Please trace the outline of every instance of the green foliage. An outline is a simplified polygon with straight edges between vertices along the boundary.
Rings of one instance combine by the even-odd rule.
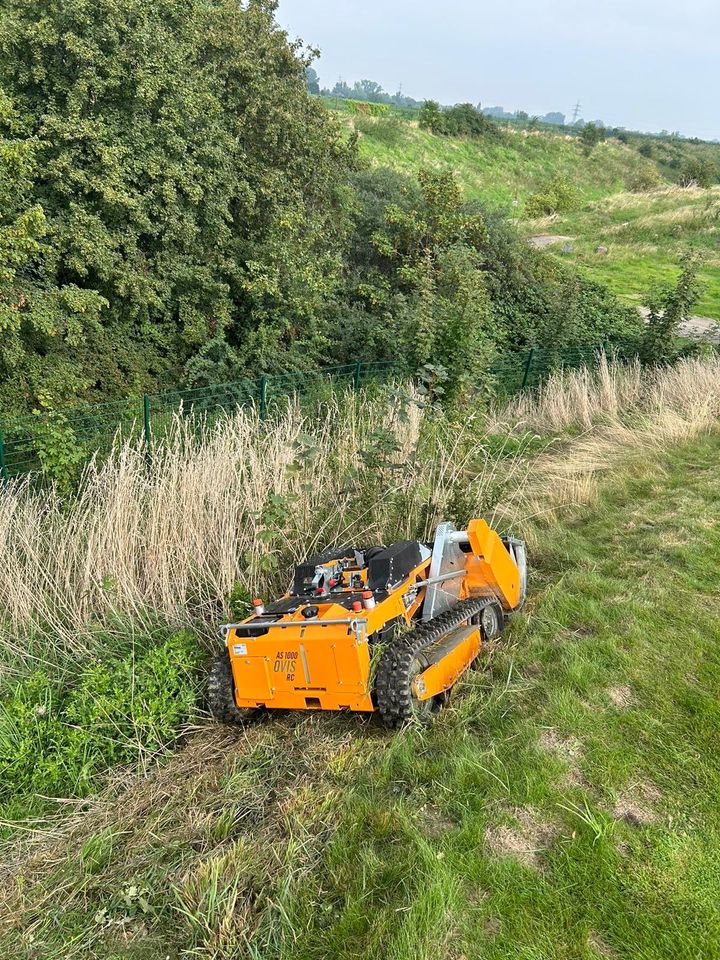
[[[0,380],[10,384],[0,395],[8,406],[22,406],[34,385],[41,384],[46,394],[52,390],[61,401],[86,385],[86,381],[70,358],[71,353],[100,330],[100,316],[108,302],[95,291],[84,289],[72,282],[47,283],[47,277],[53,258],[49,243],[52,227],[37,192],[40,140],[27,132],[18,112],[0,85]]]
[[[677,354],[677,337],[680,325],[691,316],[694,308],[702,296],[703,288],[698,276],[702,263],[702,257],[688,252],[683,258],[680,265],[681,271],[674,285],[656,287],[650,294],[648,301],[649,313],[645,334],[642,345],[642,358],[649,363],[661,363],[671,361]]]
[[[47,0],[8,0],[0,12],[0,293],[0,399],[6,412],[47,409],[55,412],[37,431],[42,469],[67,486],[78,465],[64,454],[72,432],[61,411],[77,402],[156,392],[159,384],[200,386],[333,362],[404,358],[410,373],[434,362],[476,384],[496,351],[527,342],[503,320],[511,312],[521,331],[547,327],[548,308],[564,290],[565,278],[543,273],[535,254],[519,242],[502,246],[512,262],[503,265],[487,240],[486,212],[468,212],[458,182],[438,172],[463,151],[493,151],[505,169],[514,166],[508,135],[471,103],[447,108],[428,100],[419,115],[421,128],[459,139],[433,173],[415,180],[358,168],[356,141],[309,91],[319,83],[309,61],[275,24],[275,0],[258,0],[240,7],[232,0],[162,0],[153,6],[136,0],[70,0],[60,6]],[[340,91],[346,111],[353,111],[355,131],[371,151],[404,154],[412,138],[433,139],[389,113],[392,99],[370,80]],[[539,156],[532,183],[547,183],[551,167],[557,176],[530,201],[539,213],[569,209],[577,201],[566,170],[579,151],[557,139],[553,163]],[[543,287],[529,295],[495,296],[501,276],[532,274]],[[523,139],[524,149],[548,148],[536,137]]]
[[[441,105],[436,101],[428,100],[424,102],[419,114],[419,123],[420,129],[434,133],[438,133],[442,132],[443,126]]]
[[[635,170],[628,176],[626,184],[628,190],[638,193],[646,192],[659,188],[663,182],[659,170],[654,165],[647,165]]]
[[[382,103],[368,102],[356,100],[348,100],[347,105],[353,114],[362,116],[377,117],[381,117],[386,116],[389,112],[389,107]]]
[[[377,141],[389,147],[396,146],[402,142],[405,136],[405,125],[396,117],[390,116],[382,118],[374,119],[362,117],[355,121],[355,127],[360,133]]]
[[[135,650],[121,658],[89,664],[82,669],[72,685],[63,683],[47,669],[14,684],[0,701],[0,809],[29,802],[34,793],[55,797],[84,796],[93,789],[97,775],[113,764],[132,763],[167,746],[176,737],[179,726],[191,716],[196,702],[196,677],[201,661],[200,649],[193,635],[181,632],[146,650]]]
[[[708,157],[692,156],[684,159],[678,178],[678,183],[683,187],[694,186],[708,188],[720,180],[720,167],[717,162]]]
[[[572,210],[578,205],[580,199],[578,190],[570,179],[561,175],[556,175],[544,188],[528,198],[525,205],[525,216],[532,219]]]
[[[484,282],[480,249],[487,235],[482,217],[465,213],[460,188],[452,175],[424,171],[419,177],[422,196],[421,204],[414,209],[392,204],[385,208],[383,225],[374,234],[372,241],[386,274],[404,298],[398,312],[400,333],[411,368],[418,368],[431,361],[458,372],[453,381],[457,387],[465,380],[477,379],[487,365],[495,342],[490,305]]]
[[[602,126],[591,122],[584,125],[580,132],[579,137],[583,145],[588,152],[592,151],[595,146],[607,138],[607,130]]]
[[[344,181],[353,156],[328,112],[305,90],[305,62],[273,23],[274,2],[255,2],[243,9],[230,0],[146,3],[135,0],[71,0],[59,6],[46,0],[8,0],[0,13],[0,220],[0,247],[5,255],[0,289],[3,380],[11,376],[14,388],[4,394],[5,403],[32,405],[40,386],[72,395],[127,391],[150,383],[159,371],[182,364],[220,337],[233,369],[291,364],[294,350],[306,361],[318,348],[326,304],[338,284],[344,217]]]
[[[466,136],[471,138],[492,137],[498,135],[498,128],[495,122],[470,103],[459,104],[449,108],[443,108],[436,101],[428,100],[423,105],[419,114],[419,124],[421,129],[437,134],[454,137]]]
[[[38,393],[39,409],[35,410],[36,420],[31,432],[33,448],[38,458],[42,474],[55,482],[61,492],[67,492],[77,478],[86,454],[65,414],[53,408],[51,400],[41,389]]]
[[[572,268],[530,248],[500,213],[491,213],[479,204],[467,205],[453,175],[422,170],[418,183],[384,169],[360,172],[352,179],[358,202],[354,214],[355,229],[351,237],[352,260],[346,296],[352,305],[338,325],[336,345],[338,360],[351,348],[358,359],[405,359],[410,371],[421,370],[427,362],[448,370],[451,382],[443,385],[450,401],[467,385],[489,387],[487,368],[494,357],[527,349],[528,345],[583,343],[622,339],[636,335],[642,323],[635,312],[620,305],[602,286],[578,275]]]
[[[230,608],[233,619],[239,621],[246,618],[250,613],[252,609],[252,596],[246,587],[241,582],[236,582],[233,587],[228,597],[228,604]]]

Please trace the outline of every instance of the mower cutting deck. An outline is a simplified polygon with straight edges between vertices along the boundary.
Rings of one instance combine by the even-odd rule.
[[[508,617],[520,610],[526,597],[526,562],[524,542],[510,537],[503,539],[479,518],[461,532],[448,522],[439,526],[433,544],[410,541],[366,549],[342,547],[308,559],[295,570],[293,584],[286,595],[267,606],[255,600],[254,613],[242,622],[221,627],[225,650],[212,664],[209,685],[210,708],[215,718],[225,722],[244,722],[263,709],[378,711],[386,725],[394,728],[414,719],[426,724],[446,701],[453,686],[479,655],[482,643],[500,634]]]

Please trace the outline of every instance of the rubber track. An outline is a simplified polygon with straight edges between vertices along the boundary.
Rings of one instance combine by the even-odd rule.
[[[457,606],[433,619],[420,624],[412,632],[396,637],[386,648],[379,663],[376,679],[376,694],[378,711],[385,725],[390,728],[401,727],[414,718],[410,672],[412,664],[419,653],[477,614],[485,607],[495,602],[488,597],[465,600]]]
[[[260,711],[252,710],[241,710],[235,703],[232,671],[228,652],[226,651],[214,659],[210,667],[208,685],[208,703],[211,714],[219,722],[230,724],[242,724],[253,718]]]

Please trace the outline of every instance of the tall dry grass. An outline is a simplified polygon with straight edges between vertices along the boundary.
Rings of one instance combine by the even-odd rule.
[[[499,513],[520,518],[519,528],[532,544],[537,542],[537,529],[531,521],[538,517],[555,523],[567,512],[560,508],[593,502],[603,477],[619,468],[625,462],[657,454],[672,444],[685,442],[717,426],[720,415],[720,359],[685,359],[673,366],[644,370],[638,363],[616,364],[601,356],[595,369],[564,370],[551,377],[535,395],[521,395],[493,417],[493,430],[513,432],[531,430],[543,433],[567,432],[563,439],[534,460],[527,484],[503,506]]]
[[[155,619],[213,629],[229,612],[222,602],[238,580],[251,592],[285,590],[289,565],[332,543],[371,544],[391,538],[425,537],[448,511],[492,506],[500,486],[520,482],[525,465],[521,456],[504,457],[502,447],[491,455],[478,440],[482,433],[482,415],[471,415],[459,428],[442,417],[426,418],[416,403],[399,403],[390,397],[357,399],[339,394],[325,407],[322,417],[307,418],[295,403],[271,420],[261,421],[254,410],[243,409],[210,425],[178,417],[165,440],[155,447],[150,471],[142,444],[124,443],[104,462],[89,465],[77,495],[65,503],[54,491],[35,492],[28,482],[8,486],[0,494],[0,521],[5,532],[0,547],[0,643],[19,656],[25,647],[23,637],[37,632],[53,637],[53,644],[78,653],[92,649],[98,625],[118,620],[142,625]]]
[[[668,369],[654,371],[601,361],[597,370],[570,371],[553,376],[536,395],[523,395],[489,417],[479,412],[467,415],[459,424],[386,397],[355,399],[339,395],[326,406],[322,417],[307,418],[296,404],[269,421],[261,421],[252,410],[243,410],[210,425],[178,419],[165,440],[156,446],[150,471],[142,445],[123,444],[103,463],[89,465],[78,494],[65,503],[54,491],[34,491],[28,483],[11,484],[0,491],[0,650],[21,661],[28,650],[27,638],[35,634],[51,638],[54,649],[76,655],[93,650],[99,628],[118,619],[141,627],[155,619],[209,630],[228,613],[223,601],[238,580],[252,592],[283,590],[287,565],[328,544],[381,542],[394,538],[428,537],[439,519],[464,519],[474,511],[488,514],[528,535],[534,517],[552,515],[560,505],[591,500],[598,476],[625,456],[690,438],[714,424],[720,414],[720,360],[688,360]],[[554,434],[575,429],[541,453],[530,457],[524,444],[496,438]]]

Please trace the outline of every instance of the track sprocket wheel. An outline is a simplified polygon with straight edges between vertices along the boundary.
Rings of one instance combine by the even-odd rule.
[[[258,709],[242,709],[237,707],[235,700],[233,676],[228,652],[226,651],[212,661],[209,672],[208,685],[208,705],[213,718],[219,722],[230,724],[244,724],[258,718],[262,712]]]
[[[378,667],[376,679],[376,698],[378,711],[385,725],[390,728],[398,728],[412,720],[426,726],[449,698],[449,691],[424,701],[417,700],[413,694],[412,685],[415,678],[427,668],[422,655],[424,651],[456,628],[474,620],[486,607],[498,605],[490,597],[464,600],[452,609],[428,621],[421,623],[409,633],[397,636],[391,641],[383,653]]]

